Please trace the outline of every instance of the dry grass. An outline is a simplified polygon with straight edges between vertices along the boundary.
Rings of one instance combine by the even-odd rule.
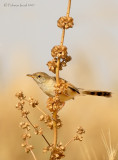
[[[109,137],[105,137],[103,130],[102,133],[102,138],[107,154],[107,158],[104,159],[112,160],[116,160],[117,159],[116,154],[117,156],[117,151],[118,151],[116,146],[115,149],[112,145],[111,134],[109,129],[108,136]]]

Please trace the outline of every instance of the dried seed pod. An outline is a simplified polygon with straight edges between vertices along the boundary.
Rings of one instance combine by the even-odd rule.
[[[65,29],[72,28],[74,24],[73,22],[73,18],[72,17],[62,16],[64,17],[60,17],[57,22],[57,26],[60,28]]]
[[[53,60],[48,62],[47,65],[50,71],[53,71],[51,72],[56,73],[57,60],[55,57]]]
[[[74,140],[77,140],[82,141],[83,139],[83,137],[79,135],[75,135],[77,136],[74,136]]]
[[[59,84],[55,84],[55,91],[56,95],[62,94],[67,95],[68,95],[67,91],[68,87],[68,85],[65,80],[61,79],[60,80]]]
[[[33,149],[33,146],[31,145],[27,145],[25,148],[25,152],[28,153]]]
[[[19,110],[23,110],[23,109],[25,102],[23,101],[21,101],[16,104],[16,108]]]
[[[82,127],[78,127],[76,132],[76,136],[74,136],[74,140],[77,140],[82,141],[83,140],[83,136],[82,136],[85,132],[85,131]]]
[[[25,142],[21,144],[22,147],[26,147],[27,145],[27,143]]]
[[[43,121],[44,119],[44,115],[41,115],[40,117],[40,121]]]
[[[59,160],[65,157],[64,153],[65,151],[65,147],[61,145],[63,144],[61,143],[57,144],[57,145],[55,149],[54,148],[51,154],[51,160]]]
[[[30,112],[27,110],[22,110],[21,112],[21,116],[24,118],[28,117],[27,116]]]
[[[77,134],[81,134],[85,133],[85,131],[82,127],[78,127],[76,132]]]
[[[20,122],[19,126],[23,129],[26,129],[28,132],[30,129],[30,124],[29,124],[26,122]]]
[[[25,133],[22,135],[22,139],[25,140],[31,138],[31,137],[30,133]]]
[[[41,128],[37,129],[35,131],[36,136],[37,135],[42,135],[43,133],[43,129]]]
[[[58,118],[57,121],[57,127],[58,129],[62,127],[62,123],[61,119]]]
[[[64,59],[67,55],[67,47],[66,46],[56,45],[58,46],[54,46],[51,51],[51,53],[52,57],[57,58],[57,57],[60,58]]]
[[[50,111],[51,112],[57,111],[58,109],[58,111],[63,107],[65,103],[60,101],[59,97],[57,95],[54,97],[49,97],[47,103],[47,107]]]
[[[30,105],[34,108],[39,104],[39,102],[33,98],[31,97],[30,96],[29,100],[28,100]]]
[[[71,61],[72,57],[70,56],[66,56],[64,60],[66,61],[64,62],[68,62]]]
[[[20,100],[20,101],[26,98],[26,97],[22,91],[18,92],[14,95]]]

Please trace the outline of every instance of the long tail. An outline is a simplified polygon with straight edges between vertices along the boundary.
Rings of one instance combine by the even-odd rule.
[[[103,91],[92,91],[88,90],[84,90],[80,92],[82,92],[82,94],[87,95],[99,96],[110,97],[112,96],[112,93],[111,92]]]

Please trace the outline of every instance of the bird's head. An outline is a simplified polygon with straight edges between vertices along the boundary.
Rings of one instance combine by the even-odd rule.
[[[39,84],[41,84],[47,81],[48,79],[49,81],[50,76],[47,74],[43,72],[38,72],[31,74],[27,74],[27,76],[31,77]]]

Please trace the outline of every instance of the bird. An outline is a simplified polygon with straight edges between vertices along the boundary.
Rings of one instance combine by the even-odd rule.
[[[80,88],[75,87],[74,85],[65,80],[61,78],[58,78],[64,81],[67,86],[67,94],[61,94],[60,92],[59,97],[59,98],[61,102],[64,102],[68,100],[73,99],[76,97],[74,96],[81,95],[79,96],[84,95],[101,96],[106,97],[111,97],[112,95],[112,93],[107,91],[91,90],[87,90]],[[27,76],[28,76],[34,79],[34,80],[38,85],[43,92],[50,97],[54,97],[55,95],[55,91],[56,77],[53,77],[49,75],[44,72],[38,72],[31,74],[27,74]]]

